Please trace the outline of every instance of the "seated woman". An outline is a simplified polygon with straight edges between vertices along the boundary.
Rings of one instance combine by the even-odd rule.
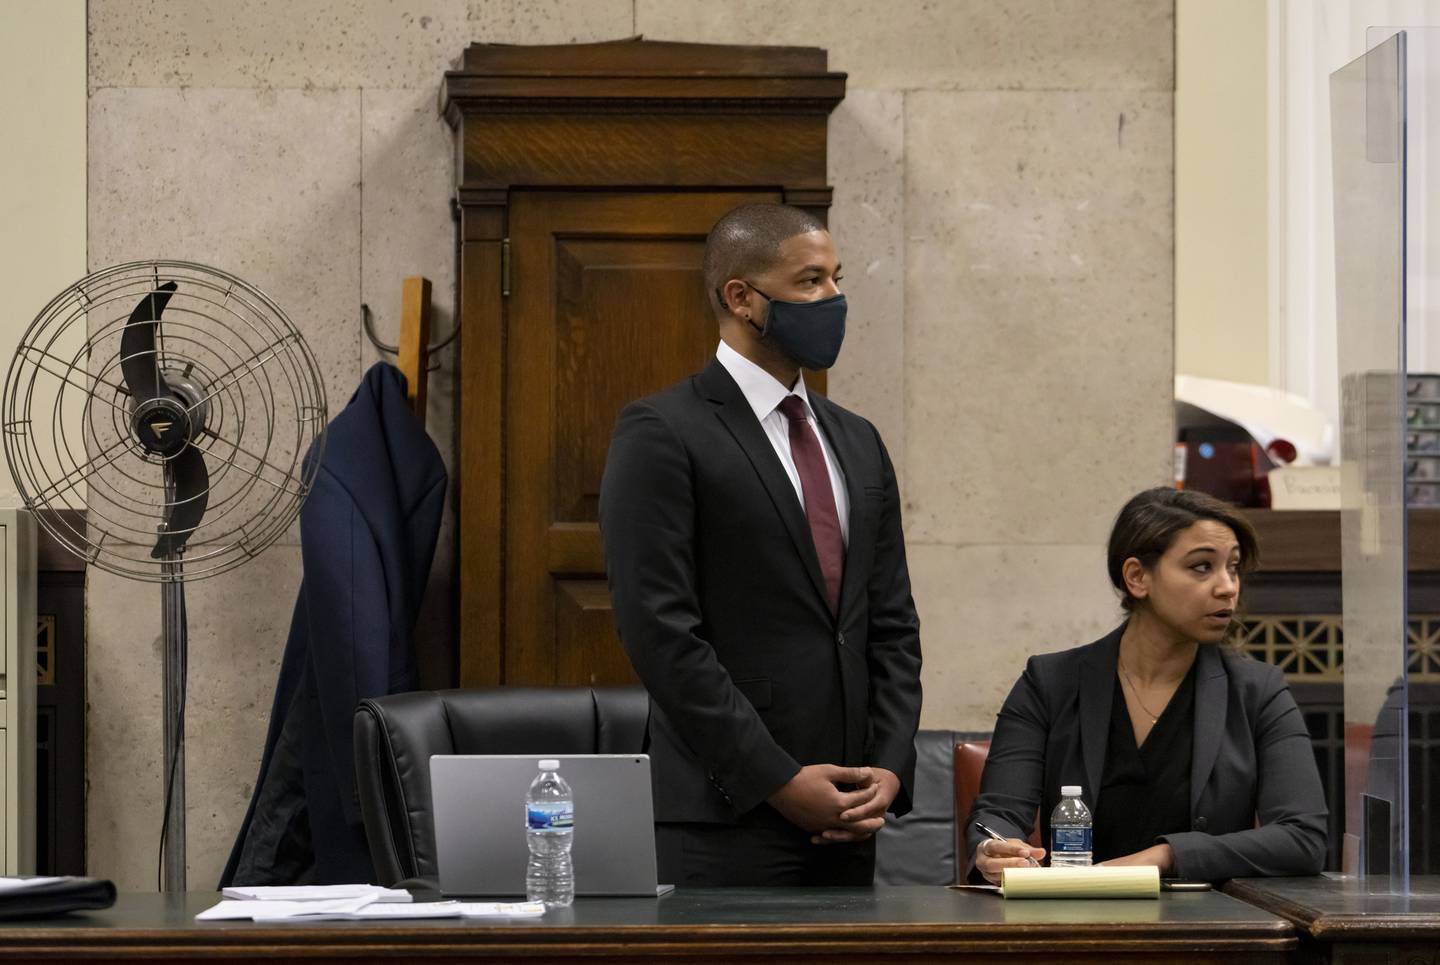
[[[1158,487],[1138,494],[1121,510],[1108,542],[1108,571],[1129,619],[1107,636],[1087,646],[1031,658],[999,714],[980,790],[967,829],[970,880],[998,882],[1004,866],[1022,866],[1046,854],[1025,844],[1038,810],[1044,843],[1050,841],[1049,817],[1064,785],[1078,785],[1094,819],[1093,862],[1158,865],[1162,875],[1198,880],[1319,873],[1325,860],[1327,810],[1307,728],[1279,670],[1245,655],[1230,644],[1242,574],[1257,565],[1256,535],[1247,521],[1223,502],[1200,493]],[[977,832],[977,820],[1008,839],[1002,843]]]

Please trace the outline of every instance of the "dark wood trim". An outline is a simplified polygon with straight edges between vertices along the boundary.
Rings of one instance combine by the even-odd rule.
[[[53,679],[36,685],[37,731],[44,731],[37,753],[36,793],[37,823],[37,871],[43,874],[83,874],[85,870],[85,657],[85,593],[86,559],[70,550],[55,534],[79,544],[86,531],[85,510],[40,510],[37,545],[37,613],[54,618],[54,651],[50,656]]]
[[[1314,901],[1289,892],[1292,879],[1278,879],[1273,884],[1263,879],[1237,879],[1224,884],[1223,892],[1255,907],[1288,920],[1308,938],[1327,943],[1342,942],[1386,943],[1408,941],[1440,942],[1440,896],[1431,891],[1423,896],[1368,896],[1356,890],[1356,879],[1317,878],[1304,881],[1314,892]],[[1344,910],[1332,910],[1331,906],[1339,906]]]
[[[65,509],[61,510],[43,510],[38,513],[37,569],[41,571],[68,572],[83,572],[87,565],[86,560],[68,549],[53,533],[58,530],[61,534],[74,533],[77,540],[86,532],[86,510]]]
[[[501,250],[507,222],[508,198],[503,192],[461,194],[460,315],[460,425],[470,428],[458,433],[459,611],[457,643],[458,685],[464,687],[494,686],[502,682],[504,517],[503,512],[503,470],[505,307],[501,291]]]
[[[648,40],[639,35],[610,41],[581,44],[528,45],[472,43],[463,51],[459,73],[491,72],[540,77],[560,75],[574,77],[623,75],[660,77],[699,72],[728,76],[787,76],[825,73],[829,56],[823,48],[790,46],[734,45]],[[636,51],[643,48],[645,55],[637,58]]]
[[[1339,511],[1281,511],[1258,509],[1239,510],[1256,530],[1260,542],[1261,572],[1339,572],[1341,568],[1341,515]],[[1416,508],[1409,511],[1410,525],[1409,537],[1410,571],[1415,572],[1440,571],[1440,509]]]
[[[196,923],[191,916],[217,899],[213,893],[191,895],[183,906],[154,907],[159,897],[122,895],[116,908],[62,921],[0,924],[0,961],[110,960],[183,961],[220,956],[231,962],[358,961],[378,958],[530,963],[611,961],[657,963],[773,962],[803,960],[828,963],[875,955],[887,963],[935,962],[974,956],[990,961],[1028,956],[1067,961],[1171,963],[1176,960],[1239,963],[1284,962],[1299,947],[1294,928],[1286,921],[1251,913],[1248,919],[1183,913],[1154,921],[1086,921],[1081,914],[1027,916],[1018,911],[1008,923],[997,923],[991,910],[966,909],[968,902],[956,901],[953,920],[795,923],[793,904],[783,902],[777,923],[725,921],[729,906],[717,895],[716,915],[702,920],[645,921],[666,915],[636,898],[635,910],[599,923],[580,906],[558,920],[473,922],[460,921],[312,923],[304,926],[244,922]],[[987,895],[974,901],[999,901]]]
[[[1240,512],[1253,526],[1259,539],[1261,572],[1324,572],[1340,570],[1340,516],[1338,511],[1277,511],[1258,509],[1245,509]]]

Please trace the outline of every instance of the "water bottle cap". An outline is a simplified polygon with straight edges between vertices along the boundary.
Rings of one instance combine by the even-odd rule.
[[[557,771],[560,765],[560,761],[556,759],[542,759],[537,763],[541,771]]]
[[[1062,797],[1079,797],[1082,792],[1082,787],[1077,785],[1066,785],[1061,788]]]

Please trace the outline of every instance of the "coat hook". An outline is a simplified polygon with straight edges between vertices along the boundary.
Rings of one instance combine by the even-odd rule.
[[[391,345],[380,341],[373,329],[371,310],[365,302],[361,306],[363,330],[371,343],[382,352],[391,355],[398,355],[399,349],[398,345]],[[427,357],[450,344],[458,334],[458,324],[456,324],[449,335],[439,342],[427,346],[426,353]],[[433,371],[438,365],[427,368]]]

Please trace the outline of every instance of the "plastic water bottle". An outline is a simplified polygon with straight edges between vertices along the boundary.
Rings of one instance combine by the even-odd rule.
[[[1052,840],[1050,867],[1054,868],[1065,867],[1082,867],[1091,865],[1093,832],[1092,815],[1080,796],[1082,787],[1070,785],[1061,787],[1062,798],[1053,811],[1050,819]]]
[[[527,838],[529,853],[526,875],[526,892],[528,901],[542,902],[548,907],[566,907],[573,903],[575,887],[571,852],[574,823],[574,807],[572,789],[558,773],[560,762],[554,758],[539,761],[540,772],[530,785],[526,797]]]

